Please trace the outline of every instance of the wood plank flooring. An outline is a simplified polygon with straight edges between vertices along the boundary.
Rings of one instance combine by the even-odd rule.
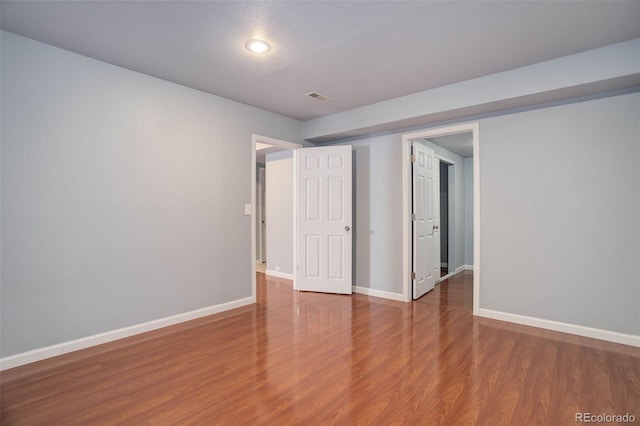
[[[435,288],[415,301],[414,303],[422,303],[449,309],[463,309],[470,313],[473,311],[473,276],[472,272],[461,272],[435,286]]]
[[[472,273],[465,271],[444,282],[415,303],[401,303],[357,294],[348,296],[293,292],[289,281],[258,276],[258,303],[234,310],[13,369],[0,373],[2,425],[107,425],[114,424],[191,425],[286,424],[465,425],[574,425],[575,413],[632,414],[640,423],[640,352],[635,348],[471,316]]]

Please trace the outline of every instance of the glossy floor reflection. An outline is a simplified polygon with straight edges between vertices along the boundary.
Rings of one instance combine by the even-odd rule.
[[[2,375],[2,424],[201,424],[228,425],[243,424],[304,425],[327,424],[446,424],[515,425],[538,424],[575,424],[575,412],[615,414],[631,413],[640,418],[640,360],[639,349],[471,316],[471,273],[464,273],[414,303],[395,302],[357,294],[349,296],[294,292],[289,281],[258,276],[258,303],[231,311],[3,372]]]
[[[432,290],[415,301],[415,303],[422,303],[437,306],[441,306],[449,309],[453,308],[465,310],[469,312],[473,312],[473,273],[470,271],[463,271],[441,282]]]

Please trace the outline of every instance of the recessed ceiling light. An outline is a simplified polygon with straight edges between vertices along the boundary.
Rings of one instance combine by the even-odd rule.
[[[251,39],[246,42],[245,47],[250,51],[256,53],[265,53],[269,51],[270,51],[271,47],[269,43],[263,40],[255,39]]]

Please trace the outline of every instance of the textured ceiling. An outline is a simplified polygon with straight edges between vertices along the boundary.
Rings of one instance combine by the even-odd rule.
[[[1,8],[1,26],[5,30],[107,62],[298,119],[305,120],[456,82],[518,67],[634,38],[640,37],[640,1],[428,1],[261,2],[213,1],[3,1]],[[250,54],[244,47],[246,39],[263,36],[273,44],[272,53],[261,56]],[[316,91],[332,98],[322,102],[303,96],[310,91]]]

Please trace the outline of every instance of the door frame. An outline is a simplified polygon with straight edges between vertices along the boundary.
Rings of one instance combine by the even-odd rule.
[[[297,238],[297,176],[295,164],[297,164],[297,149],[302,148],[303,145],[260,135],[252,134],[251,143],[251,254],[252,264],[251,268],[252,292],[251,300],[255,303],[257,294],[256,289],[256,190],[256,143],[259,142],[291,150],[293,151],[293,195],[293,203],[292,207],[293,211],[293,260],[292,264],[294,269],[293,274],[293,289],[297,288],[296,282],[297,270],[296,272]]]
[[[412,239],[411,234],[411,187],[410,183],[411,169],[411,142],[415,140],[444,136],[468,132],[472,132],[473,143],[474,187],[474,265],[473,288],[473,315],[478,315],[479,311],[480,285],[480,172],[479,149],[479,122],[468,123],[423,130],[402,135],[402,200],[403,222],[403,275],[401,279],[403,286],[403,300],[409,303],[412,299],[411,280]]]

